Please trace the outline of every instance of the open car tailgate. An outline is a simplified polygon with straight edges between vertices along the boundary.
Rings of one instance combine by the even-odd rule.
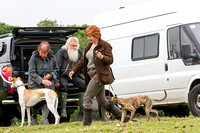
[[[62,38],[67,36],[70,35],[74,34],[75,32],[88,28],[86,27],[14,27],[12,32],[15,39],[16,38],[47,38],[51,37]]]

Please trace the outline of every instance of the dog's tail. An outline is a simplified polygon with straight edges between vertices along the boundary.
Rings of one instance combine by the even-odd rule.
[[[156,101],[160,102],[166,99],[167,95],[166,90],[164,90],[165,95],[164,98],[160,99],[153,99],[151,100]]]
[[[57,110],[58,106],[58,98],[56,98],[55,103],[55,104],[54,107],[55,105],[55,110]]]

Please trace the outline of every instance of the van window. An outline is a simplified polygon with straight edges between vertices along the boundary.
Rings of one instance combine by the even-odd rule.
[[[134,38],[132,42],[132,60],[139,60],[153,58],[158,57],[159,39],[159,34],[155,34],[151,35],[145,36]]]
[[[1,42],[3,43],[0,43],[0,57],[4,55],[5,54],[7,49],[7,44],[6,46],[5,42]]]
[[[179,33],[179,27],[174,27],[176,28],[172,28],[168,30],[168,58],[171,59],[176,59],[181,57],[180,54],[181,56],[180,49],[180,43],[179,39],[180,41],[179,36],[180,36]]]
[[[175,27],[168,30],[168,58],[171,59],[176,59],[180,58],[183,59],[184,63],[187,65],[191,65],[195,63],[195,61],[193,57],[195,57],[194,44],[191,40],[186,33],[184,29],[185,28],[181,26],[179,27]]]

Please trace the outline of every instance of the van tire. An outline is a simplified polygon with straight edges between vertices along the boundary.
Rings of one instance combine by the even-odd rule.
[[[103,107],[98,104],[98,108],[99,114],[102,119],[102,121],[107,121],[111,120],[111,121],[115,120],[115,116],[111,113],[109,112]],[[109,99],[109,96],[106,96],[106,99]]]
[[[111,121],[115,120],[115,116],[111,113],[109,112],[103,107],[99,105],[98,107],[99,111],[99,114],[102,119],[102,121],[110,121],[111,119]]]
[[[189,94],[188,102],[188,106],[190,110],[194,116],[200,116],[200,84],[199,84],[195,86]]]

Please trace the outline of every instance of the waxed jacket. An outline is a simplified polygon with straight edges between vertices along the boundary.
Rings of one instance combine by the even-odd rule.
[[[62,48],[59,50],[58,51],[55,56],[56,56],[56,60],[58,67],[59,71],[58,75],[59,79],[62,75],[64,75],[66,68],[67,70],[68,65],[70,62],[68,55],[68,53],[66,49],[62,49]],[[82,50],[80,49],[78,49],[78,58],[77,62],[73,62],[72,65],[73,66],[75,66],[78,62],[82,56],[83,54]],[[78,74],[78,76],[82,73],[80,72],[75,75],[77,76]]]
[[[57,69],[58,69],[55,56],[51,50],[50,54],[49,52],[46,58],[44,59],[39,56],[39,52],[37,51],[38,50],[34,51],[30,59],[28,65],[29,63],[29,75],[28,79],[29,85],[28,85],[30,89],[35,89],[43,87],[48,88],[55,90],[55,86],[53,85],[58,82],[57,73]],[[52,77],[48,80],[52,81],[52,86],[46,86],[42,84],[44,74],[45,76],[46,74],[50,74],[51,76]]]
[[[98,80],[98,83],[101,87],[102,85],[111,84],[113,81],[114,83],[114,76],[112,72],[112,70],[110,66],[113,62],[112,48],[110,44],[109,43],[105,41],[100,38],[99,37],[98,45],[94,48],[93,52],[94,58],[94,62],[97,76]],[[87,52],[90,48],[92,44],[93,43],[90,43],[86,46],[84,54],[78,63],[73,69],[73,70],[76,74],[82,67],[84,71],[85,80],[86,86],[89,83],[90,79],[87,73],[87,65],[88,61],[86,57],[86,54]],[[103,59],[100,59],[97,57],[95,52],[96,50],[102,53],[103,55]]]

